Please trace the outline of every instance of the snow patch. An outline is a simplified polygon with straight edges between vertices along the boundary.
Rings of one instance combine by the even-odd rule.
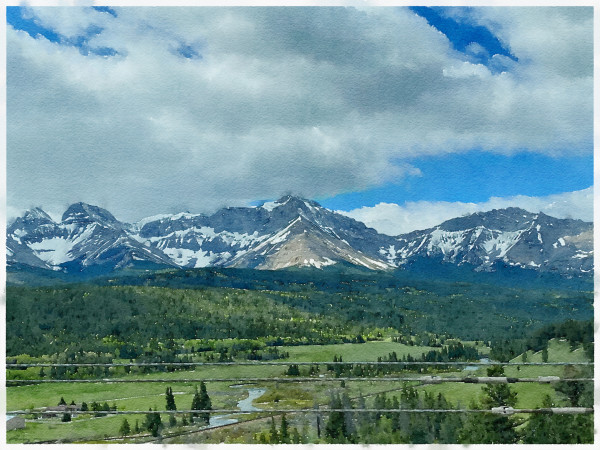
[[[30,244],[30,248],[35,252],[38,257],[49,264],[56,265],[69,261],[71,258],[69,254],[72,248],[72,242],[69,240],[57,237],[54,238],[42,240],[43,241]]]
[[[593,251],[586,252],[584,251],[579,250],[576,254],[571,257],[577,259],[582,259],[590,257],[593,255]]]
[[[277,207],[285,205],[289,200],[289,196],[282,204],[277,201],[270,202],[266,202],[260,207],[270,212]]]
[[[281,205],[277,202],[266,202],[260,207],[270,212],[277,207]]]
[[[481,244],[482,248],[489,254],[497,252],[496,258],[503,258],[512,247],[516,244],[524,230],[520,230],[512,232],[507,232],[491,231],[491,237]]]
[[[13,231],[12,235],[15,240],[21,244],[21,242],[20,238],[28,234],[27,233],[25,230],[21,229],[17,229]]]
[[[215,260],[218,255],[213,254],[212,252],[208,253],[201,250],[197,251],[181,248],[177,249],[173,248],[167,248],[162,251],[179,266],[189,266],[194,259],[193,268],[199,268],[208,266]]]

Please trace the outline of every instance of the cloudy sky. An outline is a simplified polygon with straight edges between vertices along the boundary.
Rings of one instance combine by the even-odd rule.
[[[121,220],[134,221],[153,214],[185,211],[209,213],[224,205],[253,205],[291,193],[315,199],[330,209],[344,211],[389,234],[430,226],[447,218],[479,210],[516,205],[561,216],[592,220],[593,146],[593,13],[590,7],[546,8],[142,8],[8,7],[7,12],[7,170],[9,218],[34,205],[59,216],[71,202],[82,201],[105,207]]]

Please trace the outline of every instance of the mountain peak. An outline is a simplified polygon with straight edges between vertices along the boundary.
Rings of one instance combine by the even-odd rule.
[[[482,212],[476,212],[472,214],[450,219],[440,224],[437,228],[447,231],[454,231],[470,229],[481,226],[491,229],[507,231],[515,231],[523,228],[525,223],[535,219],[537,215],[517,207],[510,207],[508,208],[498,209]]]
[[[22,216],[15,219],[10,225],[7,230],[8,235],[15,233],[19,235],[27,234],[28,233],[43,225],[56,225],[55,223],[49,215],[39,207],[35,207],[25,212]]]
[[[265,202],[261,207],[266,210],[271,211],[276,208],[284,206],[294,208],[299,208],[303,209],[308,208],[319,208],[321,207],[317,202],[297,196],[291,195],[286,195],[273,202]]]
[[[62,217],[62,222],[65,223],[81,222],[85,223],[90,222],[99,222],[108,225],[118,224],[119,222],[110,212],[97,206],[81,202],[79,202],[71,205],[65,212]]]
[[[307,199],[299,196],[291,195],[283,195],[278,201],[277,199],[277,203],[283,204],[291,201],[292,202],[307,202],[311,201]]]
[[[33,209],[27,210],[23,216],[22,215],[23,220],[31,221],[34,220],[40,220],[48,222],[53,222],[52,218],[42,209],[39,207],[34,207]]]
[[[557,271],[562,274],[584,274],[593,270],[592,224],[576,220],[560,219],[515,208],[498,209],[455,218],[432,228],[393,237],[381,234],[360,222],[322,207],[316,202],[292,195],[287,195],[256,208],[224,208],[209,216],[185,213],[151,217],[134,226],[119,222],[112,214],[100,207],[80,202],[70,206],[64,214],[61,223],[56,223],[40,208],[34,208],[18,219],[7,229],[7,236],[11,239],[10,260],[33,265],[47,263],[51,268],[86,267],[97,264],[119,267],[141,261],[184,267],[250,267],[262,269],[275,269],[293,266],[308,266],[321,267],[338,263],[357,265],[374,269],[401,267],[424,260],[458,264],[469,264],[477,270],[493,270],[496,263],[541,271]]]

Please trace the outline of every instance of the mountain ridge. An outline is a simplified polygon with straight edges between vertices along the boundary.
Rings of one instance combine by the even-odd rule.
[[[454,218],[443,222],[435,227],[394,236],[382,234],[358,221],[325,208],[314,201],[289,195],[256,207],[237,207],[223,208],[211,215],[186,213],[153,216],[131,224],[119,221],[106,209],[80,202],[69,206],[58,223],[40,208],[34,208],[15,220],[7,229],[7,264],[73,272],[94,269],[108,271],[148,262],[159,267],[197,268],[214,266],[265,269],[312,266],[318,268],[344,263],[379,270],[402,268],[422,260],[473,266],[475,271],[494,271],[497,263],[527,269],[556,272],[568,276],[584,274],[593,271],[593,223],[570,219],[558,219],[542,213],[532,213],[519,208],[497,209]]]

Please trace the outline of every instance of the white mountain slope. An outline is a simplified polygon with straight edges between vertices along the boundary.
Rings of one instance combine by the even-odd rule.
[[[533,214],[518,208],[507,208],[449,220],[431,229],[413,232],[397,237],[396,242],[388,247],[380,249],[380,253],[388,262],[400,265],[418,258],[436,258],[446,262],[475,265],[479,270],[490,270],[499,260],[506,265],[565,273],[586,273],[593,269],[592,224],[576,220],[554,218],[541,213]]]
[[[377,258],[371,258],[352,248],[347,242],[340,238],[333,230],[323,229],[299,215],[283,229],[247,251],[240,254],[229,263],[231,267],[246,267],[275,270],[293,266],[313,266],[319,268],[343,261],[372,269],[388,269],[393,267]]]
[[[72,271],[80,271],[88,268],[100,266],[109,269],[124,267],[136,261],[150,262],[162,265],[173,265],[169,258],[163,254],[138,242],[130,236],[129,226],[120,222],[106,210],[82,203],[78,203],[70,206],[64,214],[60,223],[56,223],[40,209],[28,211],[23,217],[16,220],[7,230],[7,237],[30,250],[33,256],[44,262],[45,266],[57,270],[67,268]]]
[[[436,227],[394,237],[381,234],[357,221],[333,212],[312,201],[286,195],[278,201],[251,208],[224,208],[209,216],[189,213],[155,216],[132,225],[120,222],[106,210],[81,203],[74,204],[65,212],[60,223],[55,222],[39,208],[29,211],[7,229],[7,263],[58,270],[81,271],[100,267],[107,270],[143,263],[189,268],[210,266],[279,269],[294,266],[311,266],[319,268],[338,263],[351,264],[375,270],[383,270],[402,266],[421,259],[472,266],[477,270],[493,270],[498,263],[541,271],[555,271],[565,275],[582,274],[593,270],[593,224],[577,220],[559,219],[514,208],[492,211],[449,220]]]

